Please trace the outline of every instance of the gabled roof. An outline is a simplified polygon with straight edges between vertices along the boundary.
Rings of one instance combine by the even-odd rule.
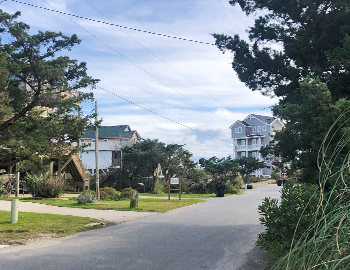
[[[237,120],[235,123],[230,126],[230,130],[231,129],[237,124],[241,124],[247,127],[250,127],[251,125],[245,121]]]
[[[249,119],[250,116],[254,117],[267,124],[270,124],[277,119],[276,117],[272,116],[267,116],[252,114],[251,114],[247,116],[245,120],[248,119]]]
[[[120,125],[118,126],[101,126],[98,130],[98,137],[101,138],[132,138],[135,133],[139,140],[140,139],[141,139],[140,135],[138,134],[136,130],[131,130],[130,126],[128,125]],[[82,134],[82,138],[95,138],[95,130],[85,130],[83,136]]]
[[[251,126],[251,124],[250,124],[245,121],[240,121],[239,119],[239,122],[246,126]]]

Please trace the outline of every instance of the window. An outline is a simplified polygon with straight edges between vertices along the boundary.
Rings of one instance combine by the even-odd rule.
[[[237,127],[239,128],[235,128],[235,133],[242,133],[242,127]]]
[[[246,155],[246,153],[245,152],[241,152],[241,157],[245,157]]]
[[[246,145],[246,141],[245,140],[241,140],[241,145]]]
[[[265,124],[262,128],[263,131],[266,131],[266,126]]]
[[[253,132],[256,132],[256,127],[254,125],[253,130]]]
[[[252,157],[256,157],[255,158],[257,157],[257,152],[252,152]]]
[[[255,145],[257,144],[257,140],[256,139],[252,139],[252,144]]]
[[[261,126],[258,126],[257,128],[257,132],[261,132]]]

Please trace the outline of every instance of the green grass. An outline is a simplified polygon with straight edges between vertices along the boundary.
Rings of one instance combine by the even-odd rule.
[[[215,193],[207,194],[193,194],[183,193],[182,195],[181,193],[181,198],[187,198],[185,199],[192,198],[208,199],[211,198],[219,198],[221,197],[216,197],[216,195]],[[162,197],[167,198],[168,196],[168,194],[162,194],[144,193],[140,193],[141,199],[143,195],[144,196],[157,197]],[[179,194],[173,193],[171,193],[171,199],[177,199],[179,196]],[[234,194],[232,194],[225,194],[225,196],[230,196]]]
[[[10,223],[11,217],[11,211],[0,211],[0,244],[23,244],[30,239],[38,238],[49,235],[53,237],[61,237],[92,229],[99,228],[103,226],[97,219],[82,217],[68,216],[49,214],[22,212],[18,213],[18,223]],[[84,226],[91,223],[97,223],[92,226]]]
[[[78,204],[76,198],[69,198],[68,200],[50,199],[46,199],[40,200],[27,198],[25,199],[21,199],[21,201],[31,202],[44,204],[62,207],[79,208],[88,209],[111,210],[126,211],[145,211],[160,212],[164,212],[178,208],[191,205],[198,203],[205,202],[201,199],[192,199],[180,200],[172,199],[169,201],[166,199],[141,198],[139,201],[139,207],[135,209],[130,209],[130,200],[116,201],[99,201],[95,204]]]

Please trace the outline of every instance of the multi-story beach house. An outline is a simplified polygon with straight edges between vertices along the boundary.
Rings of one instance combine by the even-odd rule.
[[[267,167],[256,171],[253,174],[257,177],[271,177],[271,158],[265,160],[261,157],[260,152],[261,146],[266,146],[271,140],[276,131],[282,130],[283,124],[278,118],[271,116],[265,116],[253,114],[249,114],[244,120],[237,120],[234,124],[230,126],[231,132],[231,136],[233,140],[233,158],[240,158],[244,156],[248,157],[251,156],[256,158],[261,161],[265,161]]]

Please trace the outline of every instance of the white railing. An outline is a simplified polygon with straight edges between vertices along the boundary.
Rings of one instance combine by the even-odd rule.
[[[262,144],[255,144],[251,145],[236,145],[236,149],[239,150],[259,150],[261,146],[265,146]]]

